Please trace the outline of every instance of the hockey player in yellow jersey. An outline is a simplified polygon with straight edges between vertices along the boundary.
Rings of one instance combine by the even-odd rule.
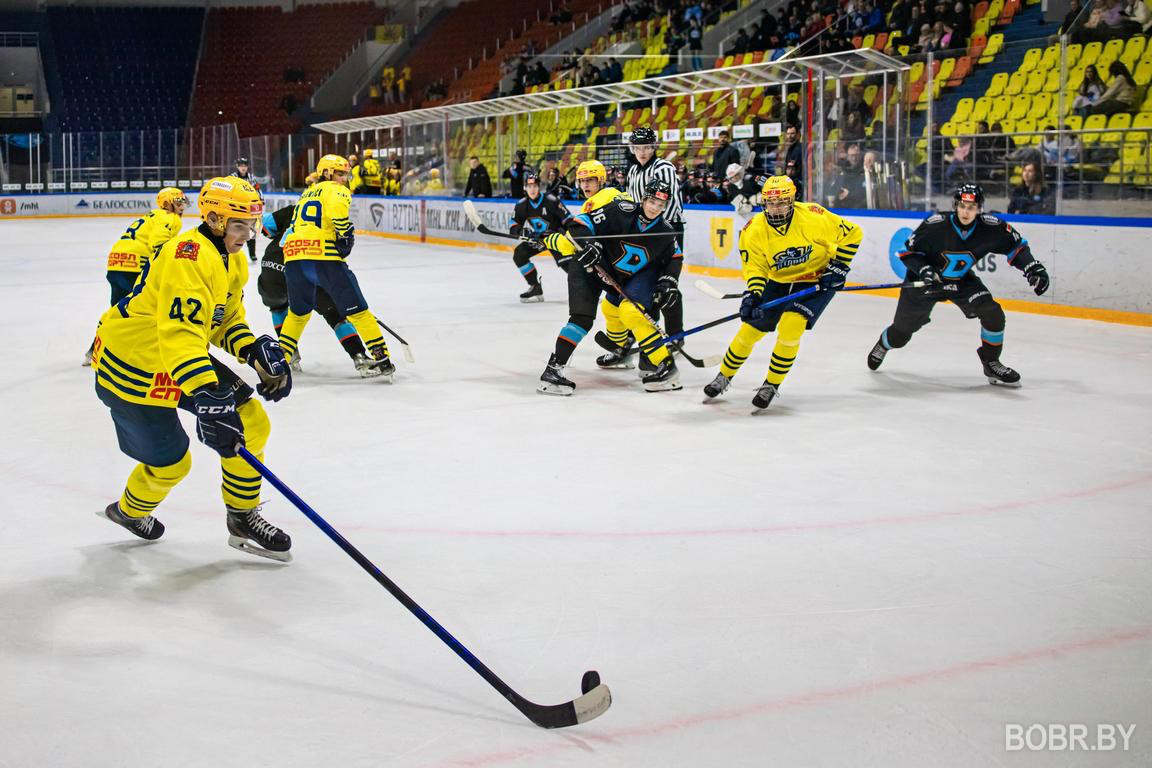
[[[796,187],[788,176],[774,176],[767,179],[762,190],[764,211],[746,224],[739,237],[743,276],[747,287],[740,309],[741,326],[724,356],[720,372],[703,390],[708,401],[724,393],[758,341],[767,333],[776,330],[777,336],[768,373],[751,401],[757,410],[767,408],[794,363],[804,331],[812,328],[838,289],[844,286],[849,269],[862,239],[860,227],[815,204],[795,202]],[[765,309],[759,305],[813,287],[819,288],[816,292],[792,302]]]
[[[290,310],[280,330],[280,341],[289,360],[297,354],[300,337],[315,307],[316,286],[322,287],[356,330],[368,352],[368,357],[358,356],[356,366],[362,376],[381,376],[390,383],[395,370],[377,320],[371,312],[355,277],[345,261],[354,244],[354,227],[349,218],[351,195],[348,186],[350,171],[348,161],[337,155],[325,155],[318,161],[316,172],[321,179],[306,190],[298,201],[292,222],[282,241]]]
[[[230,546],[281,561],[289,561],[290,537],[260,517],[261,477],[235,452],[240,444],[261,458],[269,432],[269,420],[251,387],[207,352],[213,344],[253,367],[261,380],[256,390],[267,400],[278,401],[291,392],[291,374],[278,342],[268,335],[256,338],[246,323],[243,296],[249,265],[241,252],[261,220],[263,206],[256,190],[247,182],[231,176],[209,180],[198,197],[202,225],[182,233],[163,246],[127,297],[105,312],[98,331],[93,362],[97,395],[110,411],[121,451],[138,461],[119,500],[108,505],[103,515],[143,539],[159,539],[165,528],[152,513],[190,469],[189,440],[178,419],[177,407],[195,414],[198,438],[221,455],[222,484]]]
[[[607,187],[607,174],[605,166],[597,160],[587,160],[579,164],[576,171],[575,182],[584,199],[580,209],[580,213],[587,213],[602,207],[618,197],[629,199],[622,191],[613,187]]]
[[[371,149],[364,149],[363,154],[363,161],[353,169],[350,187],[354,194],[364,194],[381,195],[383,181],[383,172],[378,159],[375,158],[375,152]]]
[[[107,257],[107,279],[111,289],[111,304],[115,304],[130,292],[134,284],[153,256],[163,245],[180,231],[182,214],[189,202],[181,189],[167,186],[157,193],[156,208],[146,215],[133,221],[113,246]],[[91,345],[84,357],[83,366],[91,365],[93,350]]]

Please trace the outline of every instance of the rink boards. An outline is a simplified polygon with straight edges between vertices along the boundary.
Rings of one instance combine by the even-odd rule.
[[[977,264],[975,271],[1008,308],[1152,326],[1152,270],[1148,269],[1149,252],[1147,239],[1152,230],[1152,219],[1083,217],[1005,216],[1029,241],[1034,255],[1045,264],[1052,278],[1052,288],[1044,297],[1036,297],[1018,271],[1008,266],[1002,254]],[[477,244],[507,250],[509,246],[477,233],[462,212],[459,198],[354,196],[352,216],[359,232],[415,242],[471,247]],[[725,206],[687,206],[685,258],[692,272],[724,276],[739,276],[740,260],[736,241],[744,220]],[[861,224],[866,237],[852,269],[852,280],[859,283],[890,282],[902,276],[902,266],[896,255],[924,213],[848,210],[839,212]],[[113,192],[92,194],[13,195],[0,198],[0,219],[39,216],[139,215],[154,207],[153,192]],[[473,200],[488,227],[506,231],[514,200]],[[293,195],[269,194],[266,198],[269,211],[296,202]],[[189,213],[195,215],[194,195],[189,195],[193,203]]]

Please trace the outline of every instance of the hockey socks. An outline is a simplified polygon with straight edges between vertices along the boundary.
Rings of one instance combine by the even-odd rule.
[[[388,357],[389,353],[387,345],[381,333],[379,323],[373,314],[369,310],[365,310],[347,316],[347,322],[353,325],[362,342],[372,356],[379,358],[379,351],[383,352],[384,357]]]
[[[142,518],[150,515],[165,498],[168,494],[191,470],[191,457],[189,452],[185,452],[184,456],[174,464],[158,467],[140,463],[132,471],[119,501],[119,509],[127,518]]]
[[[355,360],[357,356],[366,354],[366,350],[355,328],[351,323],[345,321],[333,327],[334,332],[341,345],[351,359]]]
[[[625,301],[618,307],[619,317],[619,323],[637,339],[638,345],[642,351],[647,346],[659,341],[660,335],[656,328],[633,303]],[[667,346],[661,345],[651,351],[643,354],[655,365],[659,366],[670,354]],[[612,330],[610,326],[608,336],[612,339]]]
[[[298,353],[299,340],[311,316],[311,312],[303,315],[299,315],[289,310],[278,331],[278,338],[287,360],[291,361]]]
[[[538,272],[535,267],[530,261],[526,264],[522,265],[518,265],[519,270],[522,275],[530,287],[539,284],[539,277]]]
[[[793,312],[785,312],[777,326],[777,340],[773,350],[769,370],[765,378],[765,383],[778,387],[783,381],[789,372],[795,360],[801,337],[806,327],[807,321],[804,316]]]
[[[589,331],[592,323],[591,318],[587,322],[588,328],[575,321],[571,320],[562,328],[555,343],[554,362],[561,366],[566,366],[576,348]]]
[[[755,346],[766,333],[746,323],[741,323],[740,328],[730,344],[722,360],[720,372],[729,379],[733,378],[740,369]]]

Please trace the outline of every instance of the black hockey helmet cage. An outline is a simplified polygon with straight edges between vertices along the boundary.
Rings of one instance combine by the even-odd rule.
[[[233,165],[237,166],[246,165],[250,165],[248,158],[244,157],[238,157]]]
[[[974,203],[982,209],[984,205],[985,195],[981,186],[974,183],[965,183],[958,186],[953,194],[954,206],[962,201],[967,202]]]
[[[657,142],[657,137],[654,131],[651,127],[645,125],[638,127],[632,131],[630,139],[630,144],[635,145],[655,145]]]
[[[533,184],[540,185],[540,176],[536,171],[530,170],[524,173],[523,178],[523,183],[526,187],[529,184]]]

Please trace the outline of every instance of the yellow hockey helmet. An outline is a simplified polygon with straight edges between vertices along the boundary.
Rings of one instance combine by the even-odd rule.
[[[436,179],[440,179],[440,170],[436,168],[433,168],[428,171],[429,178]]]
[[[339,171],[350,172],[351,168],[347,159],[339,155],[331,154],[322,156],[317,164],[316,173],[322,175],[327,171]]]
[[[575,179],[578,183],[581,179],[594,178],[598,179],[601,185],[606,184],[607,173],[604,165],[597,160],[588,160],[578,164]]]
[[[365,159],[374,157],[374,150],[368,148],[364,149],[362,154]]]
[[[264,206],[258,192],[250,183],[237,177],[217,177],[207,181],[198,196],[198,206],[201,218],[206,220],[209,213],[214,213],[223,220],[222,230],[230,219],[258,219],[263,216]]]
[[[166,208],[167,204],[172,204],[174,210],[176,203],[183,202],[186,206],[189,201],[182,190],[176,187],[164,187],[158,193],[156,199],[157,208]]]
[[[786,224],[791,217],[796,194],[796,186],[790,177],[782,175],[769,177],[765,182],[761,192],[765,217],[769,223],[778,226]]]

